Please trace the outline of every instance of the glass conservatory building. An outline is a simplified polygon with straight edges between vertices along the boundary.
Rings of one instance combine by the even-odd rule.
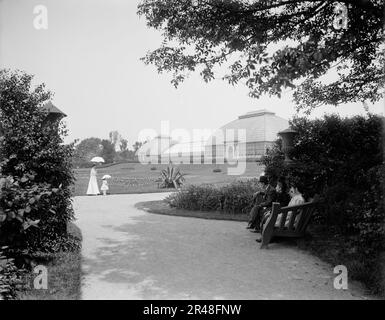
[[[278,137],[278,132],[288,128],[289,124],[287,120],[275,115],[275,113],[265,109],[254,111],[241,115],[236,119],[218,129],[207,142],[205,148],[205,155],[213,158],[220,159],[222,158],[227,159],[230,157],[249,161],[258,160],[265,154],[267,148],[273,144]]]

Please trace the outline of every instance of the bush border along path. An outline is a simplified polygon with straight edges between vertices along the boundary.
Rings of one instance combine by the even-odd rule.
[[[183,209],[179,209],[171,206],[163,200],[158,200],[156,201],[149,201],[136,203],[135,207],[150,213],[167,215],[174,216],[188,217],[205,219],[222,220],[244,221],[248,221],[248,214],[236,214],[224,213],[217,211],[195,211]]]

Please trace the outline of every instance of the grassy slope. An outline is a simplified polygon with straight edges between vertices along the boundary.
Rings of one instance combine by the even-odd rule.
[[[171,191],[168,189],[159,189],[155,180],[159,178],[161,170],[167,167],[167,165],[143,165],[139,163],[123,163],[103,168],[98,168],[98,181],[100,187],[101,181],[101,177],[106,174],[113,176],[109,181],[109,193],[113,194],[130,193],[141,193],[152,192]],[[247,163],[245,172],[239,176],[232,176],[227,174],[227,165],[197,165],[191,164],[178,166],[182,174],[186,174],[185,179],[185,184],[192,184],[211,183],[219,185],[239,179],[258,177],[263,170],[263,166],[258,165],[255,161]],[[75,169],[76,180],[74,194],[76,195],[85,195],[88,185],[90,169]],[[213,172],[213,168],[219,168],[223,171],[217,173]],[[150,170],[154,167],[157,170]]]

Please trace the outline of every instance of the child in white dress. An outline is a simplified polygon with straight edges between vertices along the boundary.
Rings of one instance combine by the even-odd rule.
[[[108,183],[106,178],[103,178],[102,180],[101,191],[103,191],[103,194],[104,196],[107,195],[107,190],[109,190]]]

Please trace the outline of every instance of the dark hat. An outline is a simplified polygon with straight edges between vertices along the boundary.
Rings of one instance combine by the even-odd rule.
[[[262,175],[261,177],[260,175],[259,182],[266,184],[268,183],[268,178],[266,176]]]

